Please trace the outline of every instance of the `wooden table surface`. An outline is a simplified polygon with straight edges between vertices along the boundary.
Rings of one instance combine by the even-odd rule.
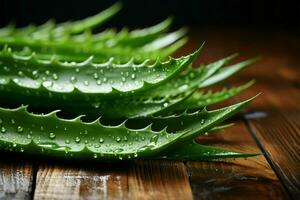
[[[262,152],[263,155],[247,159],[238,159],[219,162],[199,162],[141,161],[126,162],[115,164],[93,163],[70,163],[47,161],[38,161],[31,158],[15,156],[6,156],[1,153],[0,168],[0,199],[143,199],[264,199],[300,199],[300,64],[300,47],[299,38],[286,32],[272,31],[266,32],[241,30],[237,31],[210,28],[206,29],[190,29],[190,43],[175,55],[182,55],[193,50],[200,45],[202,41],[206,41],[206,48],[196,63],[206,63],[223,57],[235,52],[241,52],[240,57],[236,61],[257,56],[263,56],[262,60],[235,76],[223,84],[227,86],[241,84],[256,78],[256,84],[239,96],[225,103],[227,105],[250,97],[262,92],[260,96],[240,114],[230,121],[235,122],[235,126],[213,136],[199,138],[200,143],[225,147],[236,150],[248,152]]]

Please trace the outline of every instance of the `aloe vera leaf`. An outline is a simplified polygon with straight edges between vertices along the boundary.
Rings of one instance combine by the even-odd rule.
[[[257,153],[246,153],[229,150],[217,147],[215,147],[204,145],[199,144],[194,141],[193,141],[191,142],[190,142],[178,145],[176,148],[161,153],[161,155],[155,156],[152,158],[155,159],[180,160],[188,160],[190,161],[195,160],[210,161],[223,159],[234,158],[243,158],[256,156],[261,154]]]
[[[196,137],[200,133],[205,132],[226,119],[239,110],[251,100],[250,100],[225,108],[210,112],[202,111],[201,114],[205,121],[204,124],[200,121],[192,123],[184,130],[173,133],[168,132],[165,128],[157,132],[152,130],[150,126],[140,129],[133,130],[126,128],[125,122],[117,126],[105,126],[99,123],[99,119],[93,122],[85,123],[80,120],[81,116],[71,120],[61,119],[56,116],[57,110],[45,115],[38,115],[27,112],[25,106],[14,109],[8,109],[0,108],[1,123],[0,148],[4,150],[22,152],[33,154],[46,154],[54,156],[65,156],[68,158],[73,158],[77,156],[87,158],[96,158],[109,160],[112,159],[119,159],[146,158],[150,156],[156,155],[172,146],[178,146],[178,144]]]
[[[253,85],[255,81],[251,81],[243,85],[237,87],[225,88],[221,91],[216,92],[212,92],[211,90],[205,93],[203,92],[196,92],[191,96],[184,101],[179,104],[176,108],[176,111],[180,111],[188,109],[188,110],[192,110],[201,108],[221,102],[233,97],[239,94],[245,90]]]
[[[100,116],[108,122],[112,122],[116,120],[124,119],[129,118],[148,117],[154,114],[175,106],[190,96],[194,91],[190,92],[184,93],[175,97],[168,97],[157,99],[154,97],[143,97],[143,95],[137,95],[124,97],[112,98],[108,98],[102,99],[96,102],[74,102],[65,100],[63,101],[50,101],[49,99],[29,98],[23,98],[19,100],[16,100],[16,97],[11,98],[3,97],[0,101],[0,105],[7,105],[13,106],[18,105],[25,103],[30,105],[29,108],[34,111],[43,112],[50,111],[56,109],[62,110],[61,115],[66,116],[71,116],[86,115],[85,119],[92,120],[96,119]],[[14,103],[11,105],[10,102]]]
[[[259,58],[253,58],[247,60],[221,69],[216,73],[212,76],[204,81],[200,84],[199,83],[199,88],[202,88],[207,87],[220,82],[227,79],[231,76],[235,74],[243,69],[248,66],[256,62]]]
[[[110,46],[115,46],[117,45],[122,46],[126,46],[137,47],[142,46],[154,40],[160,36],[160,35],[168,30],[173,20],[171,17],[170,17],[156,25],[152,26],[142,29],[138,29],[130,31],[126,29],[124,29],[112,38],[105,42]],[[181,37],[187,32],[182,31],[178,32],[176,32],[176,37],[181,36]]]
[[[53,37],[63,37],[66,35],[77,34],[94,28],[101,25],[117,13],[121,8],[121,3],[117,2],[117,3],[97,14],[93,16],[77,21],[60,23],[56,24],[53,20],[50,20],[40,26],[30,25],[26,27],[20,28],[16,28],[13,26],[9,25],[6,27],[0,29],[0,33],[0,35],[13,37],[33,39],[37,39],[42,40],[40,39],[48,40]],[[1,34],[3,32],[7,32],[7,30],[11,30],[6,34]]]
[[[207,132],[206,133],[205,135],[210,135],[216,133],[220,131],[223,131],[228,128],[233,126],[235,124],[233,123],[229,123],[231,124],[226,124],[217,126],[211,129]]]
[[[193,90],[194,89],[198,88],[198,87],[203,81],[207,79],[215,73],[221,68],[228,62],[233,59],[236,55],[237,54],[233,54],[233,55],[227,57],[200,68],[195,69],[191,68],[188,68],[177,76],[172,79],[165,84],[152,91],[148,91],[148,95],[153,96],[175,96],[184,92]],[[202,50],[204,44],[199,48]]]
[[[137,124],[142,127],[152,124],[152,130],[160,130],[167,127],[167,131],[171,132],[175,132],[184,130],[188,128],[192,128],[198,124],[198,123],[203,124],[207,123],[206,115],[211,115],[209,116],[216,115],[220,118],[220,122],[224,121],[225,117],[226,119],[230,116],[240,110],[246,105],[252,101],[256,96],[252,98],[240,103],[230,106],[212,111],[207,111],[206,108],[199,110],[195,112],[191,113],[184,112],[178,115],[160,116],[155,117],[139,118],[131,120],[127,122],[128,127],[135,128]],[[201,134],[205,134],[207,132],[201,132]],[[204,131],[209,131],[212,129],[208,129]],[[220,124],[216,123],[215,126]]]
[[[87,45],[83,43],[78,43],[74,44],[67,41],[33,41],[33,42],[22,40],[17,40],[14,38],[4,39],[6,38],[0,38],[0,47],[7,45],[11,47],[16,51],[20,51],[24,50],[24,47],[28,48],[32,51],[37,52],[37,57],[41,59],[50,59],[54,55],[60,60],[81,62],[91,55],[94,56],[94,60],[98,62],[103,62],[112,57],[117,61],[121,63],[128,62],[131,58],[135,58],[136,62],[141,62],[146,59],[155,60],[159,57],[162,61],[168,56],[181,47],[186,43],[185,39],[180,40],[168,46],[168,47],[153,51],[145,50],[139,48],[123,47],[119,46],[113,47],[108,47],[103,44],[98,44],[97,46],[93,46]]]
[[[31,93],[37,91],[41,94],[51,92],[59,97],[65,96],[82,98],[82,97],[93,98],[98,99],[104,96],[124,95],[146,90],[152,87],[156,87],[174,76],[190,64],[198,55],[200,49],[188,56],[176,59],[171,59],[165,62],[157,62],[153,65],[149,65],[145,62],[137,65],[131,62],[124,64],[114,64],[111,60],[105,63],[99,64],[93,64],[91,58],[81,63],[67,63],[58,61],[55,59],[44,61],[36,59],[34,55],[28,56],[18,56],[10,52],[9,49],[4,49],[0,55],[1,61],[1,66],[0,70],[2,71],[1,82],[6,91],[12,91],[13,88],[19,90],[24,87]]]
[[[57,25],[56,30],[57,31],[61,31],[58,29],[64,29],[73,34],[81,33],[82,32],[88,29],[92,29],[96,27],[101,25],[117,13],[119,12],[122,7],[121,3],[119,2],[117,2],[110,7],[93,16],[80,20],[71,22],[67,22],[63,23]]]

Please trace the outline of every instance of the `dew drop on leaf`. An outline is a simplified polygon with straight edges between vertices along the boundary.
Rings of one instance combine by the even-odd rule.
[[[88,86],[89,85],[89,81],[85,80],[84,83],[85,86]]]
[[[58,80],[59,78],[57,74],[55,73],[54,72],[52,76],[53,80]]]
[[[81,139],[78,137],[76,137],[75,140],[76,143],[80,143]]]
[[[97,73],[94,73],[93,75],[94,79],[98,79],[99,77]]]
[[[6,132],[6,128],[5,127],[1,127],[1,133],[5,133]]]
[[[17,128],[17,132],[20,133],[22,133],[24,129],[23,128],[22,126],[18,126]]]
[[[75,83],[77,82],[77,78],[74,76],[73,75],[70,79],[70,82],[74,84]]]
[[[56,136],[52,131],[49,135],[50,140],[51,139],[54,139]]]

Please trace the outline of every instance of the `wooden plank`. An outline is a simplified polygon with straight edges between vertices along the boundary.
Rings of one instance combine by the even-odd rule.
[[[268,163],[264,156],[259,156],[254,158],[230,160],[226,162],[188,162],[187,167],[190,178],[191,185],[195,199],[239,199],[243,198],[250,199],[287,199],[288,196],[283,186],[270,165]],[[206,46],[200,58],[201,62],[210,62],[226,56],[231,53],[236,52],[246,52],[247,56],[242,57],[240,60],[259,55],[262,50],[256,48],[255,34],[249,32],[245,33],[220,30],[214,30],[210,29],[209,31],[201,31],[201,34],[195,34],[200,32],[194,31],[192,38],[193,42],[187,48],[189,51],[195,47],[195,44],[201,43],[201,35],[206,41]],[[223,132],[213,136],[200,139],[200,143],[211,145],[221,146],[225,148],[246,152],[259,152],[260,150],[251,135],[244,121],[238,120],[235,126]],[[260,75],[256,72],[245,77],[239,74],[235,77],[241,78],[239,84],[243,84]],[[262,90],[256,90],[250,89],[253,93],[247,93],[242,99],[250,98]],[[252,104],[258,106],[258,101],[255,100]],[[235,101],[232,101],[224,104],[230,104]],[[248,110],[254,111],[256,107]],[[264,44],[262,41],[256,43]],[[249,72],[246,69],[245,73]],[[239,82],[235,80],[234,83]]]
[[[251,90],[247,91],[244,95],[251,96],[258,92],[264,93],[257,99],[256,103],[249,106],[248,110],[256,110],[256,112],[247,115],[249,124],[253,134],[262,149],[266,154],[268,160],[279,177],[293,198],[298,199],[300,195],[300,144],[299,135],[300,137],[299,123],[300,109],[299,104],[300,100],[299,79],[300,75],[298,70],[300,65],[299,56],[294,51],[293,44],[289,44],[285,47],[277,47],[269,44],[267,49],[260,47],[265,52],[264,59],[260,62],[256,64],[255,68],[250,68],[235,78],[234,82],[242,82],[242,80],[248,80],[252,77],[256,77],[257,82]],[[278,44],[280,40],[275,43]]]
[[[261,143],[262,147],[266,152],[266,155],[269,157],[273,167],[278,173],[281,179],[287,187],[290,192],[295,199],[300,198],[300,130],[300,115],[299,111],[294,113],[274,114],[270,117],[255,119],[250,122],[258,141]]]
[[[187,165],[188,172],[190,176],[191,185],[195,199],[265,199],[286,199],[288,198],[283,187],[275,174],[262,154],[262,156],[252,157],[254,158],[229,160],[225,162],[188,162]],[[242,121],[234,121],[235,126],[229,129],[212,136],[203,136],[198,139],[198,143],[214,146],[218,146],[234,150],[246,152],[259,152],[259,149],[249,134],[247,129]]]
[[[263,57],[258,63],[233,78],[232,82],[236,84],[242,84],[254,78],[258,81],[252,88],[242,95],[243,100],[260,92],[264,93],[246,108],[253,113],[246,115],[249,119],[257,118],[249,122],[252,129],[253,135],[261,149],[265,152],[266,157],[280,179],[293,197],[297,199],[299,196],[299,176],[300,170],[299,159],[299,130],[295,121],[298,117],[300,108],[299,105],[300,100],[299,83],[300,72],[299,69],[300,64],[299,53],[299,49],[300,41],[298,36],[283,32],[257,32],[234,30],[216,30],[208,29],[208,31],[202,31],[200,36],[206,39],[207,47],[202,56],[202,60],[209,61],[228,55],[229,52],[241,52],[242,56],[240,60],[259,55]],[[197,39],[192,44],[197,44]]]
[[[33,165],[26,162],[23,163],[19,160],[17,161],[13,159],[4,158],[4,160],[2,156],[0,163],[0,199],[6,200],[13,199],[31,199],[32,197],[33,170]]]
[[[126,164],[123,164],[123,169],[117,168],[113,165],[99,164],[92,163],[93,167],[81,166],[76,167],[72,166],[58,165],[41,165],[37,173],[37,180],[34,198],[38,200],[43,199],[76,199],[90,199],[88,200],[97,199],[128,199],[127,170]]]
[[[186,173],[185,167],[182,162],[162,161],[135,161],[133,165],[131,165],[128,175],[128,180],[130,195],[130,199],[189,199],[193,199],[188,177]]]

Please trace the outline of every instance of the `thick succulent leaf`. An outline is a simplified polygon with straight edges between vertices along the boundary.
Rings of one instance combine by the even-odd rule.
[[[191,123],[184,130],[171,133],[164,128],[159,131],[153,131],[150,126],[140,129],[133,130],[126,128],[125,122],[117,126],[104,126],[97,120],[93,122],[86,123],[81,121],[80,117],[71,120],[61,119],[56,116],[57,111],[44,115],[38,115],[26,112],[26,107],[22,107],[15,109],[8,109],[0,108],[1,123],[0,148],[3,150],[23,152],[34,154],[47,154],[55,156],[64,156],[71,157],[76,156],[91,157],[103,159],[118,159],[145,158],[156,155],[160,152],[178,144],[192,139],[201,133],[207,131],[227,118],[247,104],[250,100],[225,108],[211,112],[203,111],[199,113],[205,122],[200,121]]]
[[[168,30],[172,22],[172,17],[171,19],[170,17],[160,23],[153,26],[142,29],[138,29],[130,31],[126,29],[124,29],[120,32],[110,39],[105,42],[109,46],[126,46],[137,47],[142,46],[150,42],[151,42],[157,38],[159,38],[160,35]],[[177,37],[177,39],[172,41],[174,42],[184,35],[185,35],[186,31],[181,30],[176,32],[175,31],[172,35],[173,37]],[[172,36],[169,36],[169,40],[171,40],[170,37]],[[147,50],[150,51],[149,47]],[[98,39],[99,42],[99,36],[97,39]]]
[[[257,58],[252,58],[254,59],[249,59],[245,61],[229,66],[225,68],[220,69],[219,71],[209,78],[204,81],[200,84],[199,83],[199,88],[203,88],[220,82],[227,79],[231,76],[235,74],[243,69],[248,66],[254,63],[259,59]]]
[[[194,141],[190,142],[189,142],[178,145],[177,147],[172,150],[169,150],[165,152],[163,152],[158,156],[154,156],[153,159],[157,159],[178,160],[199,160],[208,161],[232,158],[243,158],[255,156],[260,155],[259,153],[245,153],[229,150],[224,149],[217,147],[208,146],[199,144]]]
[[[39,26],[30,25],[26,27],[22,28],[15,28],[14,25],[10,24],[6,27],[0,29],[0,35],[7,37],[7,36],[20,38],[24,38],[42,40],[50,40],[56,37],[59,38],[68,36],[74,34],[80,33],[94,28],[101,25],[117,13],[121,8],[121,3],[115,3],[115,4],[99,13],[95,15],[81,20],[71,22],[67,22],[56,24],[52,19],[43,24]]]
[[[182,28],[178,30],[177,31],[165,34],[150,42],[141,47],[144,50],[149,51],[158,50],[162,48],[164,48],[172,44],[177,41],[181,38],[187,33],[187,29],[183,28]],[[186,38],[183,40],[187,40],[187,38]]]
[[[161,86],[154,90],[148,91],[148,95],[151,96],[175,96],[185,92],[193,90],[197,88],[202,82],[210,77],[236,56],[236,54],[232,55],[212,63],[203,67],[198,68],[194,69],[195,68],[189,68],[181,73],[177,76],[170,80],[165,84]],[[202,50],[204,44],[199,48]]]
[[[50,59],[55,55],[58,59],[68,61],[77,61],[75,62],[83,61],[90,56],[94,56],[94,60],[98,62],[103,62],[112,57],[120,63],[128,62],[131,58],[135,58],[136,62],[141,62],[147,59],[151,60],[155,60],[159,58],[163,60],[181,47],[186,43],[185,39],[180,40],[165,48],[158,50],[144,50],[141,48],[135,48],[118,46],[112,47],[108,47],[104,44],[99,44],[96,46],[87,45],[84,43],[70,43],[68,40],[64,41],[32,41],[30,40],[26,41],[22,39],[17,41],[15,38],[0,38],[0,47],[7,45],[11,47],[16,51],[24,51],[24,46],[27,54],[28,50],[32,51],[37,52],[37,57],[41,59]]]
[[[154,64],[147,64],[147,62],[140,64],[135,64],[131,61],[125,64],[114,64],[112,59],[105,63],[99,64],[92,63],[92,57],[81,63],[69,63],[61,62],[55,59],[49,60],[38,60],[34,55],[28,56],[20,56],[13,54],[9,49],[5,49],[0,53],[1,65],[1,79],[2,91],[10,93],[17,92],[25,88],[32,96],[49,96],[49,92],[54,93],[50,96],[55,96],[67,98],[87,98],[97,100],[104,96],[109,96],[131,94],[135,92],[143,91],[152,87],[158,86],[174,76],[188,66],[195,59],[199,52],[199,50],[192,54],[178,59],[171,59],[165,62],[157,62]],[[38,95],[34,92],[40,93]]]
[[[122,6],[120,6],[122,5],[118,2],[113,5],[105,10],[93,16],[85,18],[86,19],[70,22],[66,22],[58,25],[54,30],[60,32],[58,31],[66,30],[66,32],[71,32],[69,33],[75,34],[80,33],[86,30],[95,28],[96,27],[101,25],[117,13],[119,12]]]
[[[181,114],[177,115],[173,115],[161,117],[154,117],[140,118],[129,120],[127,122],[128,127],[133,128],[137,128],[147,126],[152,124],[152,130],[159,130],[167,127],[167,131],[174,132],[181,131],[186,129],[195,127],[195,131],[198,123],[203,124],[209,123],[207,120],[207,116],[217,116],[218,120],[223,121],[235,113],[240,110],[246,105],[252,101],[255,97],[237,104],[223,108],[212,111],[207,111],[205,107],[202,111],[197,111],[193,113],[189,113],[185,112]],[[210,129],[206,129],[202,134],[204,134],[212,128],[211,126]],[[214,124],[218,125],[219,123]]]
[[[13,110],[0,108],[1,118],[0,148],[3,150],[24,151],[30,153],[37,153],[39,154],[48,153],[59,156],[70,156],[74,153],[89,154],[90,158],[96,155],[103,159],[116,159],[124,157],[126,159],[140,157],[157,152],[171,144],[182,135],[189,132],[188,130],[175,134],[170,134],[163,130],[156,132],[152,131],[149,126],[139,130],[131,130],[125,127],[124,123],[117,126],[103,126],[98,120],[88,123],[81,122],[80,117],[70,120],[57,118],[55,111],[46,115],[37,115],[26,112],[26,107],[21,107]]]
[[[209,135],[214,134],[218,132],[223,131],[228,128],[234,125],[234,123],[230,123],[230,124],[219,125],[219,126],[214,127],[207,132],[206,131],[205,135]]]
[[[210,89],[207,93],[201,92],[196,92],[191,96],[187,99],[179,104],[173,111],[196,110],[195,109],[201,108],[221,102],[233,97],[239,94],[254,84],[254,80],[247,83],[238,87],[225,88],[221,91],[216,92],[212,92]]]

